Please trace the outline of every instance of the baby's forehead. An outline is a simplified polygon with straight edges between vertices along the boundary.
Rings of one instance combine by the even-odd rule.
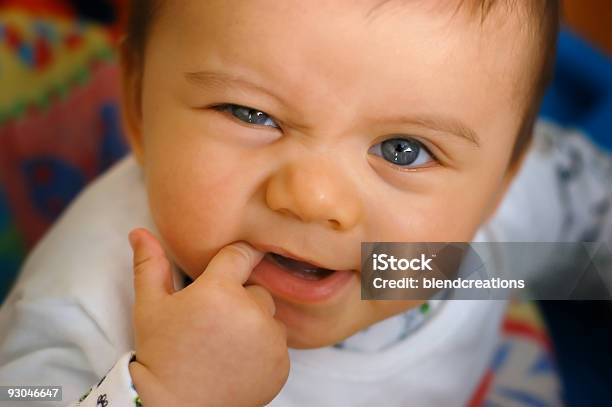
[[[329,11],[319,15],[322,25],[336,23],[338,14],[347,17],[342,21],[354,25],[360,24],[364,31],[377,24],[386,24],[401,23],[404,18],[408,21],[416,14],[424,15],[431,20],[436,19],[450,23],[470,23],[481,27],[486,23],[494,28],[511,25],[516,30],[520,30],[527,26],[532,27],[538,26],[536,15],[544,15],[542,4],[549,0],[375,0],[322,0],[316,4],[318,9]],[[198,0],[169,1],[165,0],[142,0],[150,3],[152,9],[149,15],[164,19],[164,14],[169,14],[166,20],[171,23],[173,19],[171,10],[189,10],[191,5],[209,7],[213,10],[237,15],[246,5],[253,10],[252,14],[267,10],[278,16],[294,16],[301,13],[306,14],[311,12],[310,3],[306,4],[300,0],[283,0],[281,8],[276,0],[208,0],[202,3]],[[241,25],[231,23],[229,29],[239,29]],[[351,16],[360,16],[364,18],[351,18]],[[206,24],[201,20],[198,24]],[[336,28],[330,25],[329,29]]]
[[[287,44],[286,38],[296,37],[293,43],[297,44],[300,38],[309,37],[312,42],[323,40],[322,46],[338,37],[354,35],[356,41],[358,36],[374,46],[395,41],[398,46],[409,47],[414,44],[436,41],[429,46],[435,48],[445,44],[447,49],[457,51],[459,46],[464,54],[477,49],[492,48],[502,53],[507,51],[509,45],[515,44],[520,48],[531,48],[533,44],[522,44],[532,37],[524,35],[524,20],[515,17],[523,14],[517,10],[527,6],[510,7],[511,0],[322,0],[314,9],[300,0],[285,0],[280,3],[274,0],[208,0],[202,3],[198,0],[183,0],[179,2],[170,2],[163,0],[171,15],[164,19],[172,31],[180,32],[177,37],[185,38],[195,45],[199,42],[192,38],[200,36],[203,41],[204,31],[197,26],[215,27],[205,33],[217,38],[226,37],[222,42],[229,44],[232,38],[239,38],[243,42],[248,38],[252,43],[247,47],[258,47],[262,55],[268,49],[267,44]],[[539,0],[521,0],[521,4],[533,3]],[[272,47],[280,55],[284,53],[282,49]],[[182,18],[173,19],[171,14],[180,14]],[[361,46],[362,53],[369,51]],[[201,21],[209,18],[214,21]]]
[[[347,7],[355,9],[361,9],[366,17],[373,17],[379,14],[399,11],[416,7],[429,9],[434,12],[445,12],[450,11],[455,13],[466,11],[475,16],[483,18],[495,12],[502,12],[507,15],[523,12],[530,14],[537,14],[538,7],[546,0],[523,0],[519,1],[513,0],[333,0],[329,1],[321,0],[316,6],[325,7],[325,3],[331,3],[340,4],[343,8]],[[142,10],[149,14],[160,14],[165,8],[173,6],[182,7],[185,1],[151,0],[141,0],[148,4],[149,10]],[[297,8],[304,8],[304,3],[299,1],[284,0],[283,5],[287,11]],[[254,7],[265,8],[267,3],[274,0],[248,0]],[[225,6],[240,3],[244,0],[221,0]],[[206,0],[210,3],[216,3],[220,0]]]
[[[489,17],[506,19],[510,16],[518,16],[523,22],[526,20],[533,21],[537,15],[541,15],[542,6],[545,0],[523,0],[519,1],[511,0],[366,0],[366,16],[373,18],[378,15],[408,10],[412,7],[417,7],[430,10],[433,13],[449,13],[454,16],[463,14],[472,18],[483,24]]]
[[[265,66],[267,77],[277,77],[279,73],[292,71],[292,77],[304,77],[306,66],[320,73],[321,78],[329,78],[346,65],[346,74],[334,83],[342,86],[350,82],[349,87],[357,84],[346,78],[366,72],[377,76],[379,80],[394,85],[401,83],[414,89],[414,82],[425,83],[431,76],[446,77],[469,74],[467,67],[475,62],[490,76],[517,78],[532,77],[527,61],[531,60],[533,44],[528,44],[518,18],[503,18],[503,24],[497,24],[498,16],[507,12],[507,0],[323,0],[314,7],[299,0],[286,0],[279,2],[272,0],[211,0],[204,2],[197,0],[183,0],[179,2],[163,2],[168,14],[161,17],[162,23],[171,34],[166,42],[170,44],[189,44],[179,47],[183,55],[190,54],[190,60],[205,60],[211,47],[223,55],[219,58],[253,66]],[[486,19],[479,23],[477,5],[488,4]],[[512,90],[506,93],[523,93],[524,86],[506,86]],[[416,68],[417,63],[437,68],[426,71]],[[384,61],[395,61],[396,67],[385,66]],[[496,89],[505,88],[498,83]]]
[[[389,17],[410,18],[412,14],[426,12],[431,19],[447,17],[447,21],[477,23],[481,26],[488,22],[493,27],[515,23],[515,29],[538,26],[538,20],[537,15],[543,16],[543,6],[548,0],[390,0],[322,0],[317,3],[317,8],[331,11],[322,16],[322,22],[334,20],[336,12],[347,16],[356,14],[363,16],[363,22],[353,18],[352,24],[365,23],[366,27],[379,19],[384,24],[388,22]],[[246,3],[250,8],[262,10],[273,10],[274,14],[285,15],[293,15],[297,12],[309,12],[310,3],[306,4],[300,0],[284,0],[279,8],[277,0],[208,0],[204,3],[213,9],[229,11],[241,9]],[[190,8],[189,3],[195,2],[196,6],[201,6],[200,0],[183,0],[179,1],[157,0],[141,0],[149,3],[151,10],[146,13],[152,17],[163,18],[164,14],[170,14],[170,20],[173,13],[163,13],[171,10],[186,10]],[[240,28],[236,23],[232,28]],[[351,19],[347,18],[349,25]]]

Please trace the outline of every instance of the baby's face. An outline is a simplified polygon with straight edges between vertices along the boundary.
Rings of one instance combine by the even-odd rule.
[[[220,248],[234,241],[247,241],[260,250],[297,258],[337,272],[330,273],[294,265],[286,269],[269,256],[253,271],[250,281],[268,288],[277,303],[277,318],[286,323],[290,347],[315,347],[334,343],[375,322],[417,305],[416,301],[360,301],[360,243],[364,241],[469,241],[494,209],[510,178],[509,160],[524,111],[532,73],[530,67],[531,50],[518,18],[493,9],[485,22],[456,7],[455,1],[394,1],[368,15],[378,1],[335,0],[312,3],[297,0],[199,1],[165,1],[150,33],[142,81],[141,115],[132,118],[138,125],[131,130],[136,153],[144,169],[152,214],[170,256],[189,276],[196,278]]]

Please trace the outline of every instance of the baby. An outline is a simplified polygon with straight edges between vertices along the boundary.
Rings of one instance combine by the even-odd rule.
[[[134,154],[89,189],[67,213],[30,258],[0,317],[5,332],[0,360],[2,380],[18,377],[18,383],[63,384],[64,400],[75,400],[93,383],[98,383],[80,400],[81,405],[210,406],[412,405],[421,406],[465,405],[475,391],[494,350],[504,302],[464,301],[426,303],[430,313],[408,323],[399,316],[419,314],[420,301],[365,301],[360,299],[360,243],[380,241],[473,241],[496,211],[528,150],[538,109],[552,66],[559,21],[559,1],[431,0],[415,1],[133,0],[131,18],[122,51],[125,126]],[[40,342],[22,347],[19,332],[26,332]],[[128,235],[133,251],[133,287],[127,232],[137,227]]]

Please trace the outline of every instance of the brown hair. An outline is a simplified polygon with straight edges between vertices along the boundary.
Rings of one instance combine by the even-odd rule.
[[[557,39],[560,27],[561,13],[561,0],[532,0],[527,3],[528,7],[525,7],[535,24],[530,25],[536,29],[537,33],[534,37],[540,40],[539,48],[541,49],[539,69],[536,73],[536,79],[530,95],[530,102],[524,114],[524,119],[518,134],[512,155],[512,163],[517,162],[530,143],[533,129],[544,93],[553,75],[555,60]],[[159,11],[162,0],[129,0],[129,4],[126,35],[124,46],[124,56],[129,59],[128,63],[133,67],[142,67],[148,36],[152,23]],[[518,8],[517,2],[525,5],[524,0],[460,0],[459,8],[467,1],[474,12],[479,13],[482,22],[497,3],[504,3],[507,8],[513,10]],[[381,0],[374,8],[378,8],[391,0]]]

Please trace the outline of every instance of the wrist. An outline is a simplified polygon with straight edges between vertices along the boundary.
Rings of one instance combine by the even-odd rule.
[[[135,360],[129,363],[128,367],[135,388],[144,406],[151,407],[161,407],[175,405],[185,405],[189,406],[192,404],[185,404],[184,400],[180,400],[167,390],[163,384],[147,367]]]

